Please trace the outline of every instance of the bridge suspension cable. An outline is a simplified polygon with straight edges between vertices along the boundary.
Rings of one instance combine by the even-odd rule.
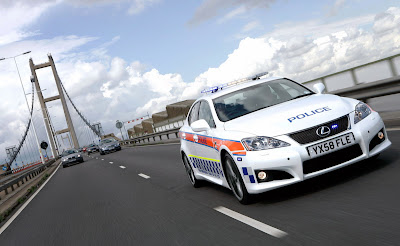
[[[67,92],[60,78],[58,77],[59,80],[62,88],[68,99],[75,110],[86,125],[99,137],[101,137],[101,133],[94,128],[90,123],[82,114],[75,105]]]

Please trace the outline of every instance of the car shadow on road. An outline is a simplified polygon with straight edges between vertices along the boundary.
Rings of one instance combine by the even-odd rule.
[[[392,148],[381,154],[381,156],[374,160],[372,159],[365,160],[340,169],[294,184],[254,196],[253,203],[272,204],[281,202],[296,198],[307,196],[317,192],[335,187],[339,185],[351,182],[363,176],[372,175],[379,170],[383,170],[398,161],[399,155],[396,150]]]

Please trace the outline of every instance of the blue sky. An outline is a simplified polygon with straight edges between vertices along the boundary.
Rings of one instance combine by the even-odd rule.
[[[273,30],[275,25],[287,22],[295,23],[317,18],[325,22],[331,22],[360,15],[377,13],[397,4],[399,1],[344,1],[344,4],[336,14],[331,16],[329,14],[336,1],[275,1],[269,5],[269,8],[260,8],[254,9],[222,23],[217,22],[225,15],[236,7],[221,9],[218,16],[204,21],[194,26],[188,24],[201,2],[197,1],[184,1],[172,0],[170,1],[161,1],[135,15],[131,15],[126,12],[129,2],[118,4],[106,4],[94,6],[75,6],[68,3],[59,4],[43,14],[38,20],[29,27],[30,30],[38,30],[40,35],[32,38],[42,39],[65,35],[71,35],[97,37],[99,39],[77,49],[84,50],[109,41],[115,36],[119,36],[120,40],[108,49],[108,53],[113,56],[118,56],[128,61],[137,60],[152,67],[156,67],[161,73],[180,73],[186,81],[193,81],[197,75],[211,67],[217,66],[225,60],[228,54],[238,46],[240,32],[245,25],[253,21],[258,21],[259,25],[255,29],[245,33],[241,36],[257,37]]]
[[[93,122],[101,122],[105,132],[119,134],[114,125],[116,120],[127,120],[149,113],[164,111],[167,104],[187,99],[196,99],[203,88],[266,71],[302,82],[381,58],[400,53],[400,2],[396,0],[335,0],[323,1],[265,0],[200,0],[196,1],[156,0],[3,0],[0,4],[0,58],[13,56],[31,49],[31,54],[18,57],[17,61],[26,90],[30,89],[28,59],[32,58],[35,64],[47,61],[47,52],[52,54],[61,78],[78,108]],[[0,106],[0,158],[5,147],[16,144],[24,129],[28,118],[26,107],[13,60],[0,61],[0,96],[3,100]],[[50,71],[40,71],[39,78],[42,88],[46,88],[45,97],[54,95],[56,91]],[[55,119],[56,131],[65,128],[60,104],[55,104],[48,110]],[[40,112],[34,114],[34,121],[38,126],[40,138],[46,139]],[[331,82],[327,89],[337,89],[344,85]],[[400,58],[396,62],[400,69]]]

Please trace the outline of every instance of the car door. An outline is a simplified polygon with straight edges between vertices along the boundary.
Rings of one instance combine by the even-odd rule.
[[[199,112],[200,102],[196,102],[192,107],[188,115],[188,125],[185,125],[181,130],[181,137],[183,140],[184,148],[187,156],[190,160],[194,159],[192,157],[197,155],[196,151],[197,143],[198,140],[197,135],[192,129],[190,126],[193,122],[198,120],[198,116]]]
[[[223,176],[218,150],[214,148],[214,143],[213,139],[216,131],[216,127],[208,101],[204,100],[201,100],[200,103],[198,119],[202,119],[206,121],[210,127],[210,129],[206,131],[196,132],[193,139],[197,139],[196,156],[195,161],[197,168],[201,173],[206,175],[210,177],[221,179]]]

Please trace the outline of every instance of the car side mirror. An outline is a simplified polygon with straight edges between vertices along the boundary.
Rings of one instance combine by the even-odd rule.
[[[313,86],[314,91],[318,94],[323,94],[325,91],[325,85],[322,83],[318,83]]]
[[[211,129],[209,125],[204,119],[199,119],[201,120],[198,120],[194,122],[190,125],[193,131],[197,132],[206,131],[210,130]]]

